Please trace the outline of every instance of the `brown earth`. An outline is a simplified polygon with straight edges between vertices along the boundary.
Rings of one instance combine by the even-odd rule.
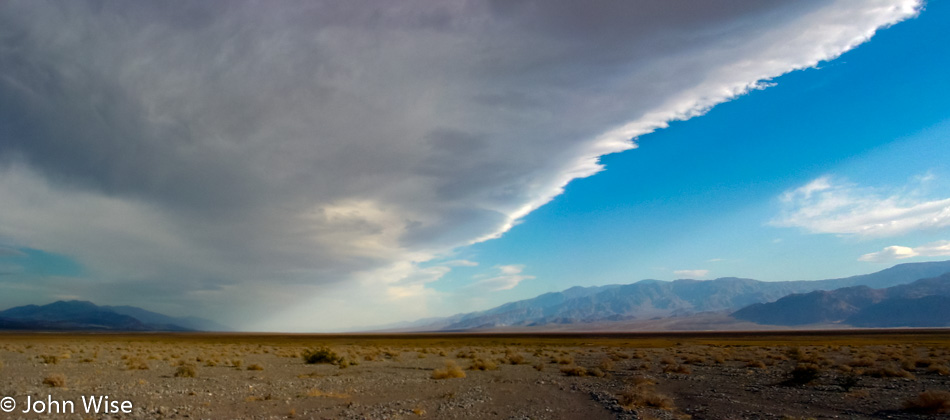
[[[44,334],[0,333],[0,397],[11,397],[17,406],[11,413],[0,412],[0,418],[277,418],[407,419],[418,418],[580,419],[687,418],[699,419],[780,418],[950,418],[950,385],[950,330],[841,331],[796,332],[529,334],[299,335],[206,334]],[[82,396],[108,396],[110,401],[131,401],[131,413],[85,413]],[[22,413],[27,401],[73,401],[72,414]],[[328,348],[326,363],[307,364],[303,357],[309,350]],[[929,390],[928,408],[907,403]]]

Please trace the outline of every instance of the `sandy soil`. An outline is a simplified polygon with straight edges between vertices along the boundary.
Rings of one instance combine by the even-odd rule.
[[[0,334],[0,397],[11,397],[17,407],[0,418],[231,418],[400,419],[414,418],[583,419],[684,418],[703,419],[778,418],[950,418],[950,393],[944,406],[915,407],[910,403],[924,391],[950,392],[950,332],[919,334],[744,336],[715,337],[690,334],[659,336],[501,336],[497,337],[447,336],[399,337],[336,336]],[[130,401],[130,413],[85,413],[82,397],[107,396],[111,402]],[[23,413],[28,399],[44,401],[73,402],[73,413]],[[311,349],[329,348],[343,362],[307,364],[302,356]],[[464,377],[435,378],[448,362],[456,364]]]

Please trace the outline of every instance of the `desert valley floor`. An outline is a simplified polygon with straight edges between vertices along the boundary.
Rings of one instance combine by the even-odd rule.
[[[309,335],[0,333],[0,398],[6,398],[0,418],[142,418],[463,419],[649,419],[950,418],[950,331],[944,330],[600,334],[519,334]],[[125,412],[86,413],[84,397],[105,397],[114,402],[129,401]],[[28,402],[46,413],[24,412]]]

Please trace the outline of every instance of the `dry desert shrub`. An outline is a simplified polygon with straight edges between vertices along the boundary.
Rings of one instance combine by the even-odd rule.
[[[323,348],[304,350],[302,357],[307,364],[339,364],[343,359],[333,351],[326,347],[321,347]]]
[[[432,374],[432,379],[462,378],[466,376],[464,372],[457,364],[454,360],[445,360],[445,367],[440,369],[435,369]]]
[[[392,350],[386,350],[382,353],[384,358],[389,359],[395,361],[399,361],[400,359],[401,353],[400,351]]]
[[[847,365],[853,367],[871,367],[875,365],[875,361],[869,357],[861,357],[848,362]]]
[[[670,397],[657,392],[653,382],[649,380],[634,378],[634,386],[628,386],[618,397],[618,401],[624,408],[633,409],[640,407],[651,407],[671,411],[675,408],[673,401]]]
[[[851,374],[848,374],[837,377],[836,384],[840,386],[844,392],[849,392],[856,386],[860,383],[860,378],[856,375]]]
[[[513,365],[523,364],[527,362],[524,357],[519,353],[511,352],[507,352],[503,360],[506,363]]]
[[[908,400],[903,403],[903,408],[908,411],[930,414],[950,413],[950,392],[941,390],[928,390],[923,392],[916,397]]]
[[[588,372],[586,368],[580,366],[572,365],[568,365],[560,368],[560,371],[566,376],[575,376],[580,377],[587,376]]]
[[[927,366],[927,373],[935,374],[939,375],[944,376],[950,375],[950,368],[942,364],[934,363]]]
[[[811,363],[799,363],[789,372],[788,377],[783,383],[784,385],[793,386],[797,386],[806,385],[818,379],[821,370],[818,365]]]
[[[197,376],[197,370],[194,364],[183,364],[177,368],[174,374],[175,377],[190,377],[192,378]]]
[[[64,374],[56,373],[58,374],[53,374],[45,378],[42,383],[50,387],[65,387],[66,383],[66,378]]]
[[[765,369],[766,367],[765,363],[759,360],[753,360],[747,362],[746,367],[749,368]]]

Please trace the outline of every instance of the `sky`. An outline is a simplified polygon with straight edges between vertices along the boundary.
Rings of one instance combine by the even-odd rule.
[[[949,259],[950,250],[950,84],[943,73],[950,65],[950,5],[906,0],[846,1],[611,2],[454,0],[442,2],[240,2],[3,2],[0,13],[0,308],[70,299],[140,307],[169,314],[202,316],[248,331],[336,331],[471,311],[570,287],[691,278],[745,277],[768,281],[834,278],[877,271],[898,263]]]

